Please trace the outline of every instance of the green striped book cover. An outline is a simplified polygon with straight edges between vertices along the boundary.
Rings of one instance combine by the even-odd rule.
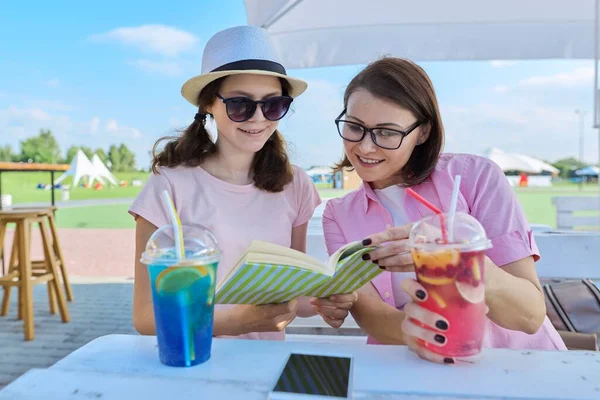
[[[373,248],[362,246],[361,242],[354,242],[344,246],[331,256],[327,263],[323,263],[299,251],[269,243],[258,241],[253,241],[246,252],[229,274],[216,285],[216,304],[270,304],[286,302],[300,296],[306,296],[324,298],[334,294],[349,293],[359,288],[383,271],[369,260],[363,260],[362,255]]]

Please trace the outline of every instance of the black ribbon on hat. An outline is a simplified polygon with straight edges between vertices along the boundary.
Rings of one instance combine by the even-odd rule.
[[[229,63],[223,65],[212,70],[211,72],[231,71],[240,70],[260,70],[277,73],[282,75],[286,75],[286,71],[284,67],[280,64],[276,62],[268,60],[254,59],[244,60],[236,61]]]

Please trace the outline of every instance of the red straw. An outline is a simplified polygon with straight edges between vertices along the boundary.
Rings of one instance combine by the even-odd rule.
[[[417,200],[425,206],[440,216],[441,222],[442,238],[444,242],[448,243],[447,236],[446,226],[444,219],[442,211],[436,207],[431,203],[411,189],[407,187],[406,192]]]
[[[424,205],[425,206],[437,214],[442,214],[442,211],[440,210],[428,201],[418,194],[413,190],[411,188],[407,188],[406,191],[409,194]]]

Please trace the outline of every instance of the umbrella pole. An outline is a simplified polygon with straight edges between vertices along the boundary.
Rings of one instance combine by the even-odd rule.
[[[598,130],[598,167],[600,167],[600,127],[598,123],[598,96],[599,92],[598,83],[598,70],[599,48],[598,44],[599,38],[599,22],[600,14],[599,10],[600,6],[600,0],[596,0],[595,3],[594,35],[594,103],[594,117],[593,128]],[[598,183],[600,187],[600,173],[598,177]]]

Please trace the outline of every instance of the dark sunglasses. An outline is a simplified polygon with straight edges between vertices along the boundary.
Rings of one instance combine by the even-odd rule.
[[[262,112],[265,118],[271,121],[277,121],[284,117],[287,113],[294,98],[287,96],[276,96],[268,98],[265,100],[257,101],[247,97],[241,97],[223,98],[218,92],[216,96],[223,101],[226,107],[226,111],[229,118],[235,122],[243,122],[249,120],[255,114],[258,104],[260,104]]]

